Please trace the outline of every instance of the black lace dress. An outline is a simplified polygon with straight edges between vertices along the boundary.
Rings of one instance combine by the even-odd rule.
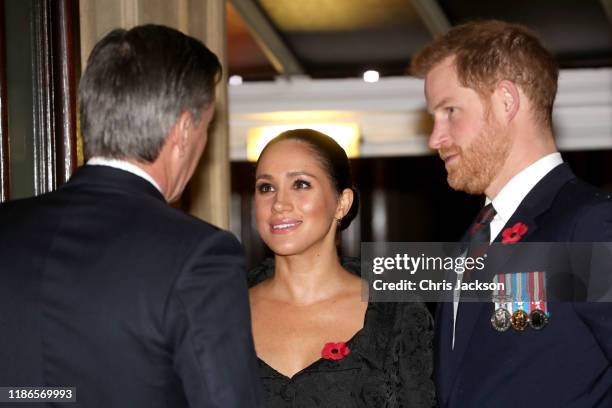
[[[433,383],[431,377],[433,367],[432,348],[432,319],[426,307],[419,303],[370,303],[367,308],[363,329],[354,335],[346,344],[350,351],[345,357],[335,360],[322,358],[289,378],[278,372],[258,358],[260,373],[268,408],[309,408],[313,407],[336,408],[372,408],[431,407],[436,405]],[[273,276],[273,261],[269,260],[249,273],[249,287]],[[342,260],[346,269],[358,274],[359,262]]]

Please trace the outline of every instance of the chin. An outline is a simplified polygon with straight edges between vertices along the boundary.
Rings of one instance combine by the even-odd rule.
[[[326,243],[326,239],[330,230],[323,229],[299,228],[299,231],[294,231],[288,234],[275,234],[268,231],[260,235],[263,240],[268,247],[275,255],[282,256],[300,255],[310,251],[314,248],[325,251]],[[330,242],[334,245],[333,241]]]
[[[462,191],[466,193],[476,195],[483,194],[486,187],[486,183],[476,177],[468,178],[470,177],[461,177],[457,175],[453,175],[449,173],[447,178],[447,182],[452,189],[458,191]]]
[[[268,245],[271,251],[277,256],[290,256],[299,254],[303,252],[304,248],[298,247],[295,245],[290,244],[282,245]]]
[[[319,240],[305,239],[304,237],[292,236],[293,237],[285,236],[278,237],[272,236],[273,237],[268,236],[264,241],[270,250],[277,256],[287,256],[300,255],[305,253],[319,243]]]

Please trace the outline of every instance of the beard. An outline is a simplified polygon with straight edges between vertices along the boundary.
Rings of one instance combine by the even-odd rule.
[[[485,124],[479,135],[466,147],[452,146],[444,150],[440,149],[440,154],[444,156],[450,153],[459,155],[459,161],[447,168],[447,182],[451,188],[471,194],[483,194],[492,181],[499,173],[509,154],[511,144],[510,139],[504,132],[502,126],[494,121],[490,114],[486,114]]]

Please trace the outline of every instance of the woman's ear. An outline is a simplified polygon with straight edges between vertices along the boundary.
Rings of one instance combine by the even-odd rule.
[[[354,191],[350,188],[345,188],[339,196],[338,205],[336,210],[335,219],[340,220],[346,216],[352,205],[354,198]]]

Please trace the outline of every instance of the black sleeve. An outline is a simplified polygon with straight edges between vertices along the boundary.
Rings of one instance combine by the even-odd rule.
[[[199,245],[180,273],[168,302],[166,319],[170,343],[174,350],[174,367],[183,384],[190,406],[198,407],[241,408],[262,406],[262,396],[251,330],[250,312],[246,282],[246,272],[241,247],[232,235],[224,231],[217,231]]]
[[[590,207],[582,213],[576,225],[572,239],[575,242],[593,242],[590,263],[589,290],[597,293],[598,302],[573,302],[574,309],[593,335],[612,366],[612,235],[612,200],[608,199]]]

